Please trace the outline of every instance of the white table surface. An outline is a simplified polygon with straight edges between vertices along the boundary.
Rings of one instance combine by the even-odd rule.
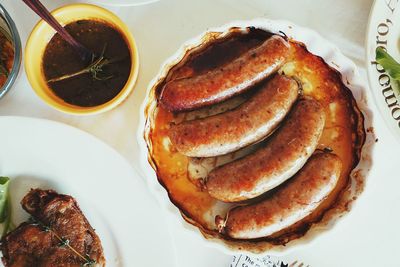
[[[23,67],[13,89],[0,101],[0,115],[15,115],[37,117],[59,121],[82,129],[98,137],[119,151],[138,170],[138,145],[136,139],[139,115],[139,108],[144,98],[148,82],[152,79],[165,59],[175,52],[184,41],[204,31],[209,27],[221,25],[232,20],[265,17],[275,19],[286,19],[300,25],[309,27],[317,31],[340,48],[344,54],[355,61],[366,81],[364,65],[364,39],[368,16],[373,0],[327,0],[321,1],[301,0],[259,0],[255,1],[237,0],[203,0],[199,1],[179,0],[163,0],[144,6],[118,8],[108,7],[125,21],[133,33],[138,45],[140,56],[140,69],[139,78],[134,91],[124,103],[117,108],[104,114],[86,117],[80,117],[64,114],[50,108],[37,97],[29,85]],[[369,96],[371,109],[374,113],[374,127],[379,140],[375,147],[375,164],[370,173],[366,189],[349,215],[354,217],[350,222],[360,224],[355,232],[344,217],[336,226],[338,231],[349,232],[346,240],[331,238],[317,256],[309,251],[299,251],[288,257],[299,259],[313,266],[396,266],[398,248],[386,245],[388,239],[400,239],[399,230],[385,227],[385,221],[390,220],[398,209],[400,202],[400,193],[396,195],[386,194],[386,190],[391,184],[395,185],[396,171],[399,160],[395,153],[400,145],[389,132],[371,98]],[[232,257],[206,247],[192,239],[173,222],[168,222],[175,246],[176,267],[192,266],[197,267],[228,267]],[[26,8],[21,0],[0,0],[15,20],[24,44],[38,17]],[[49,10],[74,1],[65,1],[42,0]],[[380,195],[372,206],[362,204],[367,198]],[[374,251],[373,255],[368,253],[364,251]],[[376,161],[383,156],[385,160]]]

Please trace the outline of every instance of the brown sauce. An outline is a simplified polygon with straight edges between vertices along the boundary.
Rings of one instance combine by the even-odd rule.
[[[10,41],[0,29],[0,88],[4,85],[11,71],[13,65],[14,57],[14,48],[11,42]]]
[[[104,48],[104,57],[113,62],[104,66],[102,72],[96,77],[89,73],[79,75],[59,81],[49,82],[49,80],[78,72],[88,67],[91,62],[83,62],[77,53],[67,42],[63,40],[59,34],[55,34],[46,47],[42,64],[44,75],[48,82],[48,86],[53,90],[55,94],[69,104],[85,107],[97,106],[105,103],[113,99],[120,92],[127,82],[131,69],[131,63],[130,50],[124,38],[121,33],[108,23],[96,20],[79,20],[66,25],[65,29],[79,42],[100,57]]]
[[[188,158],[176,151],[173,147],[169,148],[165,145],[168,138],[169,125],[177,115],[165,110],[159,104],[151,117],[154,115],[148,140],[151,144],[150,161],[156,170],[159,181],[166,189],[172,202],[179,208],[184,218],[190,223],[197,226],[207,236],[221,237],[227,241],[241,242],[242,248],[248,246],[254,249],[253,245],[263,241],[272,244],[285,244],[291,240],[302,236],[307,232],[311,225],[322,220],[323,216],[330,211],[343,212],[343,207],[347,208],[348,201],[345,197],[351,185],[350,173],[360,161],[360,154],[365,138],[365,130],[363,124],[363,117],[358,108],[351,92],[342,81],[340,73],[328,66],[323,59],[308,52],[305,46],[294,41],[290,41],[290,58],[283,70],[287,76],[294,76],[302,81],[304,95],[317,99],[326,109],[327,121],[318,149],[329,149],[341,158],[343,165],[342,174],[334,191],[321,205],[318,210],[297,224],[272,236],[251,241],[233,240],[225,236],[220,236],[215,228],[215,224],[205,219],[211,210],[218,201],[214,199],[206,192],[191,182],[188,178]],[[210,41],[203,46],[187,53],[182,61],[171,68],[166,77],[156,85],[155,92],[157,97],[165,83],[172,79],[196,75],[222,65],[269,38],[271,34],[261,30],[250,28],[248,32],[235,31],[226,38],[214,40],[212,35]]]

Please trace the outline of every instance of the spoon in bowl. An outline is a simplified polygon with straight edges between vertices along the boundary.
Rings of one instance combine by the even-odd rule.
[[[66,31],[66,29],[62,26],[60,24],[44,6],[39,0],[21,0],[29,7],[55,30],[59,33],[60,36],[74,48],[81,58],[83,62],[90,62],[94,57],[94,53],[88,49],[80,43]]]

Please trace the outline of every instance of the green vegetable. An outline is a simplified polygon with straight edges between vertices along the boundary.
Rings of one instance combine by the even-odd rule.
[[[1,237],[5,236],[8,232],[13,230],[14,228],[15,230],[15,225],[12,223],[11,218],[11,207],[9,197],[7,199],[7,215],[3,226],[3,230],[1,234]]]
[[[8,214],[7,210],[8,202],[9,204],[8,193],[10,179],[7,177],[0,177],[0,223],[4,223]]]
[[[7,177],[0,177],[0,223],[4,223],[3,228],[2,236],[4,236],[7,232],[9,228],[11,221],[11,210],[9,194],[9,187],[10,179]]]
[[[392,57],[381,47],[377,47],[376,52],[376,60],[385,70],[389,75],[389,76],[395,80],[400,81],[400,64]]]

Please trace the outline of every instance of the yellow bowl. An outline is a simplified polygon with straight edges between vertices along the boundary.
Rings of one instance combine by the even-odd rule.
[[[107,22],[121,32],[125,39],[130,50],[131,56],[131,73],[125,85],[116,97],[105,103],[94,107],[85,107],[69,104],[55,94],[49,87],[45,79],[42,67],[42,61],[46,46],[56,32],[46,23],[42,20],[35,26],[28,39],[25,49],[25,58],[24,62],[26,74],[29,81],[36,94],[49,105],[58,110],[70,114],[81,115],[96,114],[110,110],[120,104],[132,91],[137,79],[139,68],[139,62],[138,53],[135,41],[127,26],[114,14],[107,10],[94,5],[86,4],[72,4],[53,10],[52,15],[64,26],[72,22],[82,19],[99,19]]]

